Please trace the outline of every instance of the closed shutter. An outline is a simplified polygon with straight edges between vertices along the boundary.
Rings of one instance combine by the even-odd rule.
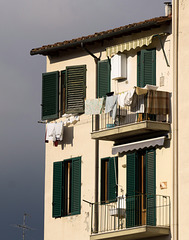
[[[81,158],[79,157],[77,158],[73,158],[72,161],[72,171],[71,194],[71,213],[72,215],[81,213],[80,212],[81,200]]]
[[[53,201],[52,206],[53,204],[53,209],[52,214],[54,218],[59,217],[61,217],[62,213],[62,162],[54,162],[53,169]]]
[[[59,73],[57,70],[56,72],[44,73],[42,75],[42,120],[53,119],[58,118],[59,112]]]
[[[156,49],[152,49],[148,50],[143,50],[137,54],[137,85],[140,87],[146,87],[144,86],[148,84],[151,85],[156,85]]]
[[[130,227],[134,227],[135,225],[135,191],[136,179],[135,175],[136,171],[136,164],[135,160],[136,158],[136,154],[134,153],[130,153],[132,154],[127,154],[127,194],[126,207],[126,211],[127,221],[126,223],[128,228]]]
[[[106,95],[106,93],[109,93],[110,91],[110,64],[108,58],[107,60],[101,61],[98,62],[98,97],[102,97]]]
[[[117,196],[117,186],[116,182],[117,182],[118,164],[117,157],[113,158],[114,157],[110,158],[109,157],[108,170],[108,200],[111,201],[115,201]]]
[[[146,151],[146,183],[147,201],[147,225],[150,225],[155,226],[156,224],[156,153],[154,149],[152,149]]]
[[[86,66],[84,65],[80,66],[76,66],[68,67],[66,69],[66,113],[83,113],[84,111],[84,102],[86,95]]]

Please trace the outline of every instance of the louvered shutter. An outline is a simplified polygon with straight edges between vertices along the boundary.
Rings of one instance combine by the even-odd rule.
[[[59,73],[57,70],[56,72],[44,73],[42,75],[42,120],[53,119],[58,118],[59,112]]]
[[[140,87],[145,87],[146,84],[152,85],[156,85],[156,49],[152,49],[148,50],[143,50],[137,54],[137,85]]]
[[[102,97],[106,95],[106,93],[109,93],[110,91],[110,64],[108,58],[107,60],[101,61],[98,62],[98,97]]]
[[[86,65],[81,65],[83,66],[75,66],[67,67],[66,70],[66,113],[83,113],[84,111],[84,102],[86,95]]]
[[[71,189],[71,213],[72,215],[76,214],[80,214],[81,200],[81,158],[79,157],[77,158],[73,158],[72,161],[72,172]]]
[[[118,170],[118,164],[117,157],[113,158],[114,157],[110,158],[109,157],[108,170],[108,200],[111,201],[115,201],[117,196],[117,187],[116,182]]]
[[[54,162],[53,167],[53,201],[52,206],[53,204],[53,209],[52,214],[54,218],[59,217],[61,217],[62,213],[62,162]]]
[[[64,71],[61,71],[61,104],[60,108],[61,110],[61,114],[62,116],[65,112],[66,98],[66,93],[65,95],[66,91],[66,70],[62,70]]]
[[[146,151],[146,183],[147,201],[147,225],[150,225],[155,226],[156,224],[156,153],[154,149],[152,149]]]
[[[135,164],[136,154],[134,153],[130,153],[132,154],[127,154],[127,191],[126,208],[126,216],[127,218],[126,223],[128,228],[130,227],[134,227],[135,225],[135,194],[136,176],[136,168]]]
[[[144,85],[144,79],[142,78],[141,71],[141,52],[138,52],[137,55],[137,86],[139,87],[143,87]]]

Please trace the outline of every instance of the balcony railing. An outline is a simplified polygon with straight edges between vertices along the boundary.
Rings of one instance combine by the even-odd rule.
[[[103,113],[97,116],[96,119],[97,119],[95,122],[95,116],[97,115],[92,115],[92,132],[100,130],[108,129],[116,127],[134,123],[138,123],[142,121],[149,120],[158,122],[162,122],[166,123],[170,122],[169,118],[171,117],[167,114],[162,115],[156,114],[141,113],[131,112],[130,107],[126,107],[122,108],[123,107],[118,107],[116,112],[116,116],[115,120],[113,120],[110,113]]]
[[[170,227],[170,197],[166,196],[158,195],[146,195],[142,194],[128,197],[124,196],[118,197],[114,202],[96,203],[92,204],[91,213],[91,235],[95,234],[104,233],[112,231],[115,231],[131,229],[133,227],[145,226],[164,227]],[[98,218],[96,218],[95,211],[99,212],[98,213]]]

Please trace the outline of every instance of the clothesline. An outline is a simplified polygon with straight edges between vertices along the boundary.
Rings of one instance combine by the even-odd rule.
[[[109,113],[113,120],[115,120],[116,115],[116,111],[117,105],[123,108],[125,107],[129,107],[132,113],[133,112],[138,113],[159,114],[166,115],[164,114],[169,114],[170,110],[169,111],[170,105],[170,100],[169,93],[167,92],[152,90],[150,90],[146,88],[134,87],[133,89],[114,95],[110,96],[106,96],[106,98],[100,98],[89,100],[89,99],[85,101],[85,114],[91,115],[100,114],[105,110],[105,113]]]

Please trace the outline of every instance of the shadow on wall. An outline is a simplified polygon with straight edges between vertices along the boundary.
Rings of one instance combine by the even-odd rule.
[[[65,146],[66,148],[66,145],[70,145],[73,146],[74,131],[74,127],[69,127],[65,126],[64,129],[63,139],[62,144],[62,149],[63,151]]]
[[[171,237],[171,233],[167,236],[158,237],[148,238],[148,240],[171,240],[172,236]]]

